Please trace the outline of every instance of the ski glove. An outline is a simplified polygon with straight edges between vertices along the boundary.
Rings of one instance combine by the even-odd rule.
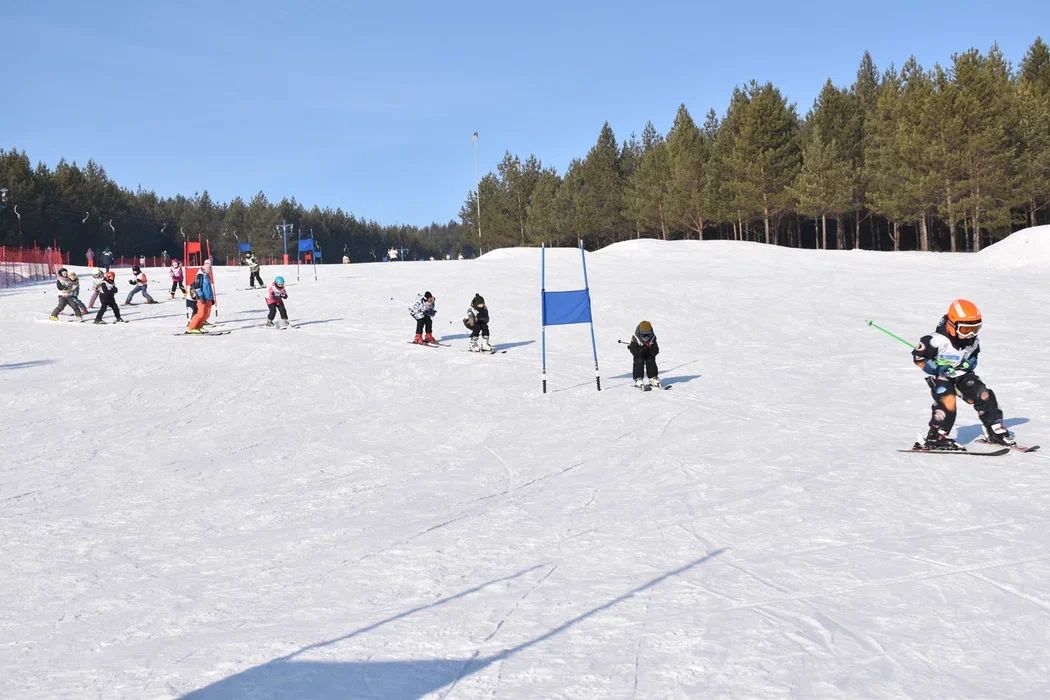
[[[975,369],[977,364],[977,357],[972,357],[965,361],[961,364],[960,369],[964,371],[971,371]]]
[[[945,365],[939,365],[934,359],[927,359],[923,366],[923,370],[930,375],[939,376],[941,375],[946,376],[952,372],[952,367]]]

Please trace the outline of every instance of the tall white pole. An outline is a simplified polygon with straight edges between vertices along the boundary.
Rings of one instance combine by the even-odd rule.
[[[474,166],[476,186],[476,196],[477,208],[478,224],[479,240],[482,236],[481,212],[480,201],[480,186],[478,170],[478,165],[477,146],[479,138],[479,134],[476,130],[472,136],[472,141],[474,148]]]

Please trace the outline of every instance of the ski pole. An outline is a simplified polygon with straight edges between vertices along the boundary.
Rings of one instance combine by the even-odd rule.
[[[911,348],[915,348],[915,345],[902,337],[876,324],[871,320],[867,320],[866,323],[868,326],[872,327],[897,340]]]
[[[911,348],[915,347],[914,345],[903,338],[881,327],[870,320],[866,321],[867,325],[872,327],[892,337]],[[953,361],[945,359],[933,359],[936,365],[946,367],[953,367],[954,365]],[[964,370],[969,368],[967,362],[963,362],[961,366]]]

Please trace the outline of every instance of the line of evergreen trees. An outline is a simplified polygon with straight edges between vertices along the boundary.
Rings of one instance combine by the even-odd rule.
[[[189,198],[181,195],[163,199],[151,191],[131,191],[114,183],[99,164],[89,160],[84,167],[61,160],[53,170],[42,164],[32,167],[26,152],[0,150],[0,187],[8,189],[6,207],[0,204],[0,244],[14,246],[53,245],[73,252],[73,262],[81,262],[88,246],[99,252],[108,245],[118,256],[158,255],[165,250],[177,255],[182,249],[183,233],[194,238],[199,235],[210,240],[216,260],[237,255],[238,241],[249,242],[258,255],[279,257],[283,252],[284,240],[276,234],[275,226],[286,221],[305,237],[315,236],[327,262],[338,262],[345,253],[355,262],[382,260],[389,248],[405,248],[410,259],[474,253],[474,242],[461,233],[461,225],[455,221],[427,226],[389,226],[362,219],[340,209],[305,208],[293,198],[271,203],[261,191],[247,203],[238,197],[227,203],[214,203],[207,191]],[[290,255],[295,255],[295,241],[289,240]]]
[[[507,152],[496,170],[480,180],[481,231],[487,247],[538,244],[574,244],[579,237],[591,248],[632,237],[729,238],[804,247],[975,251],[1021,227],[1045,222],[1050,201],[1050,48],[1037,38],[1015,72],[996,46],[985,55],[974,49],[953,56],[950,66],[925,69],[912,57],[898,70],[891,67],[880,75],[869,53],[864,54],[852,86],[839,89],[828,80],[804,120],[774,85],[753,82],[735,90],[721,119],[712,109],[699,127],[682,104],[668,133],[661,136],[649,121],[639,139],[634,135],[619,145],[607,122],[586,157],[571,161],[563,177],[532,155],[524,160]],[[470,193],[459,214],[468,235],[478,236],[478,192]]]

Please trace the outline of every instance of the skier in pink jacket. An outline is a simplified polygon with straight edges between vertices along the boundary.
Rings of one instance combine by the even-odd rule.
[[[266,303],[269,309],[268,318],[265,327],[273,327],[276,314],[280,312],[281,318],[276,325],[279,329],[285,329],[289,327],[287,311],[284,305],[284,301],[288,296],[284,286],[284,278],[280,276],[276,276],[268,289],[266,297]]]

